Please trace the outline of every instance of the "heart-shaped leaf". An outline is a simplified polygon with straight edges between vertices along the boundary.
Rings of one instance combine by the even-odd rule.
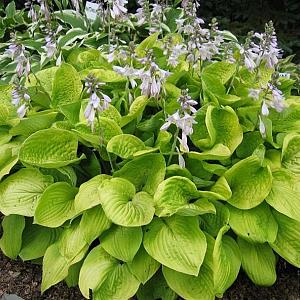
[[[150,223],[154,214],[153,199],[147,192],[140,192],[136,194],[135,186],[127,180],[122,178],[114,178],[112,179],[108,179],[102,182],[98,191],[103,209],[107,217],[114,223],[122,226],[135,227],[145,225]]]
[[[183,273],[197,276],[205,255],[207,245],[206,244],[206,239],[204,233],[200,230],[197,217],[192,217],[172,216],[172,217],[160,219],[161,218],[155,218],[146,228],[144,236],[144,241],[143,243],[146,251],[155,259],[164,265],[172,269]]]

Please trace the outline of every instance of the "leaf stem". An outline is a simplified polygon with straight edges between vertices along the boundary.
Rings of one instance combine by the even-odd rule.
[[[168,161],[167,166],[169,166],[173,157],[174,152],[176,147],[178,135],[179,135],[179,128],[177,128],[174,136],[174,140],[172,146],[170,155]]]

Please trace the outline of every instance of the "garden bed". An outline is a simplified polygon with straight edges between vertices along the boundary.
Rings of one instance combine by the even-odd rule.
[[[77,288],[68,288],[63,282],[46,291],[42,297],[40,293],[41,275],[41,267],[30,263],[25,263],[19,260],[13,261],[5,257],[0,252],[0,298],[4,293],[12,294],[16,294],[26,300],[35,300],[39,299],[50,300],[79,300],[84,299],[80,292]],[[288,264],[281,259],[278,264],[278,278],[274,286],[267,288],[255,286],[242,271],[238,279],[230,289],[226,293],[222,300],[250,300],[254,299],[277,300],[296,300],[300,299],[300,273],[298,269]]]

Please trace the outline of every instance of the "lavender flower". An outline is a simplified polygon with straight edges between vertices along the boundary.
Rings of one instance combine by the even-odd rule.
[[[255,100],[259,100],[260,95],[262,90],[260,89],[256,89],[250,88],[249,91],[249,97],[253,98]]]
[[[101,113],[102,112],[108,108],[110,103],[111,103],[111,98],[102,92],[101,93],[100,87],[106,84],[104,83],[99,82],[97,78],[93,76],[95,75],[90,74],[85,80],[85,85],[87,88],[87,93],[91,95],[90,96],[89,102],[85,110],[84,115],[92,129],[93,131],[94,129],[94,120],[97,113]]]
[[[110,0],[110,2],[112,6],[110,10],[111,16],[114,19],[120,18],[125,16],[127,13],[127,8],[124,6],[129,2],[126,0]]]
[[[56,57],[58,51],[57,40],[56,42],[56,37],[61,30],[63,29],[62,26],[58,26],[58,27],[56,31],[57,32],[49,31],[45,39],[46,44],[43,46],[42,47],[45,51],[47,55],[48,58],[51,59],[55,57]],[[59,66],[59,63],[60,65],[59,60],[61,61],[61,57],[57,60]]]
[[[28,14],[28,18],[29,18],[33,21],[31,22],[36,22],[38,19],[37,13],[34,7],[33,1],[31,0],[27,0],[24,5],[26,9],[29,9]]]
[[[12,101],[11,101],[14,106],[17,107],[17,113],[20,118],[23,118],[25,115],[28,109],[30,104],[30,100],[31,100],[29,95],[27,89],[19,84],[16,84],[14,87],[13,91],[12,89]]]
[[[266,127],[260,115],[259,118],[259,130],[263,138],[266,138]]]

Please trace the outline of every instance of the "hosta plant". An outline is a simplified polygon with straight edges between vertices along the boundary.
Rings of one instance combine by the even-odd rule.
[[[293,73],[282,60],[272,23],[267,24],[265,32],[250,34],[242,45],[230,32],[219,30],[215,19],[207,29],[196,13],[198,6],[188,0],[172,7],[140,1],[141,7],[137,14],[127,14],[126,1],[105,1],[100,16],[116,25],[116,30],[103,28],[108,44],[87,47],[79,43],[76,34],[70,43],[59,46],[47,36],[44,54],[29,46],[24,36],[17,33],[2,55],[9,64],[3,72],[4,81],[0,88],[0,209],[3,216],[0,246],[4,254],[13,259],[18,258],[43,264],[42,293],[64,279],[69,286],[78,286],[85,298],[123,300],[135,297],[140,300],[153,299],[213,299],[221,296],[235,281],[241,267],[255,284],[270,287],[276,280],[276,264],[279,255],[296,267],[300,267],[300,103],[294,87]],[[41,7],[30,7],[47,18],[47,1],[39,1]],[[68,26],[56,19],[60,26],[54,32],[59,36]],[[145,40],[139,30],[150,32]],[[170,10],[177,19],[170,22]],[[78,18],[86,23],[77,10]]]

